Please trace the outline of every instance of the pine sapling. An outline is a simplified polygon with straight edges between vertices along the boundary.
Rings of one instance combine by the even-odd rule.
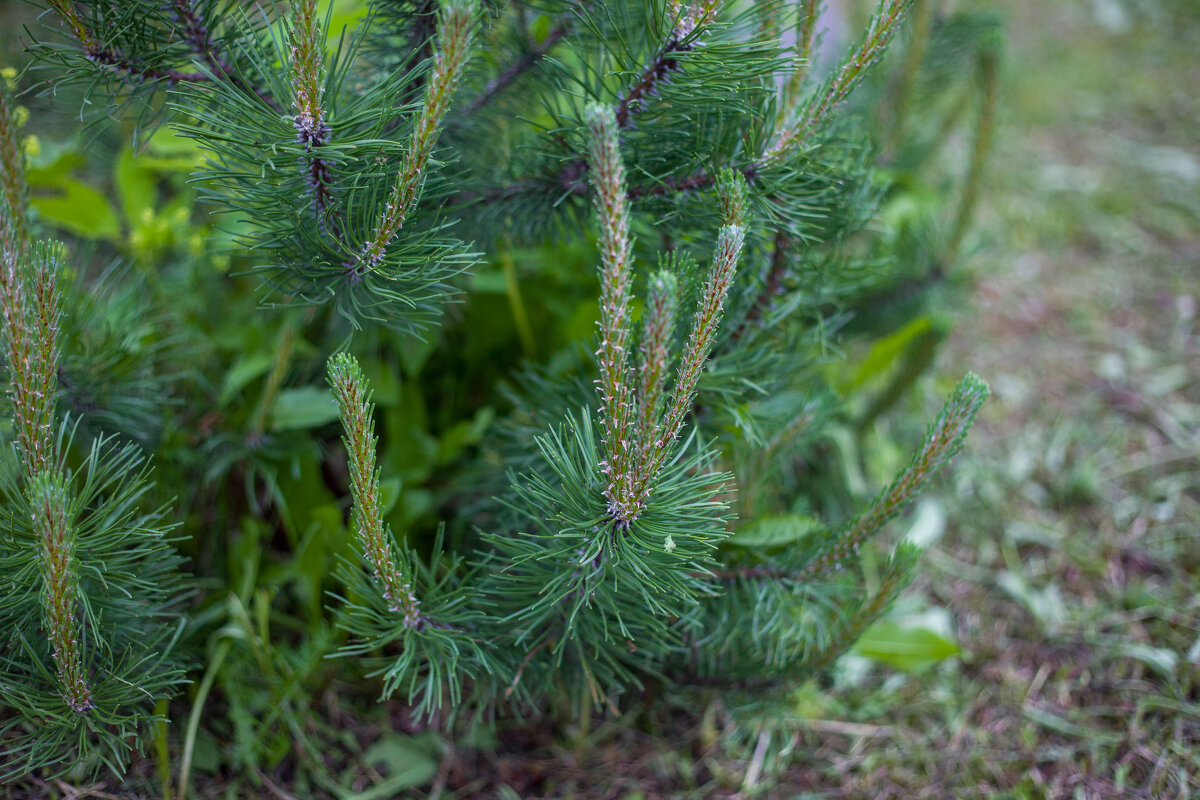
[[[913,0],[882,0],[862,38],[823,82],[812,79],[819,3],[765,4],[755,12],[717,2],[569,3],[536,36],[521,13],[484,14],[477,0],[448,0],[426,15],[404,3],[376,2],[361,26],[334,45],[316,0],[250,15],[206,0],[134,0],[121,4],[50,1],[73,48],[53,50],[80,76],[125,87],[116,97],[147,97],[171,86],[166,113],[207,155],[194,177],[217,209],[238,214],[239,258],[263,276],[269,297],[312,306],[279,322],[275,360],[254,378],[248,438],[268,438],[274,412],[295,376],[314,351],[342,350],[326,365],[348,463],[350,558],[306,584],[332,583],[334,624],[346,639],[338,655],[362,662],[422,718],[476,708],[486,714],[613,708],[652,682],[675,687],[788,685],[824,667],[885,609],[912,573],[914,549],[894,547],[870,589],[857,570],[864,548],[957,451],[987,389],[971,375],[958,386],[909,467],[861,514],[826,526],[820,494],[802,489],[796,468],[845,410],[827,366],[833,314],[850,313],[853,290],[892,269],[884,258],[858,264],[842,245],[866,230],[881,194],[859,126],[834,124],[899,30]],[[398,417],[429,444],[460,409],[431,392],[485,371],[469,348],[414,366],[409,340],[362,327],[373,322],[408,333],[428,326],[461,285],[453,279],[500,241],[514,255],[577,234],[592,218],[599,236],[598,332],[593,363],[580,353],[562,375],[547,366],[509,396],[517,410],[483,438],[473,475],[485,474],[457,525],[458,555],[417,540],[425,517],[384,509],[381,466],[408,459],[404,446],[381,453],[370,386],[352,351],[400,361],[404,409],[386,408],[389,435]],[[47,630],[20,669],[39,663],[63,719],[97,718],[114,692],[102,646],[118,634],[99,627],[90,549],[99,538],[78,474],[63,470],[62,430],[39,400],[53,395],[53,282],[13,268],[0,274],[0,303],[16,401],[18,451],[29,465],[48,464],[46,478],[17,472],[7,491],[26,537],[3,553],[39,545],[58,572],[28,581]],[[567,326],[557,302],[531,294],[530,308],[511,303],[524,343]],[[459,487],[452,455],[414,454],[404,489]],[[21,182],[6,183],[5,268],[29,250]],[[554,270],[555,252],[520,265],[540,289],[583,286],[577,270]],[[778,545],[747,544],[754,526],[796,523],[795,508],[822,508]],[[291,433],[314,453],[330,451],[326,428]],[[472,305],[443,341],[480,336]],[[648,230],[663,243],[658,269],[641,271]],[[418,432],[421,401],[447,415]],[[686,251],[697,240],[713,251],[701,270]],[[0,142],[0,163],[20,162],[14,139]],[[165,697],[164,681],[128,681]],[[764,491],[758,467],[784,477]],[[517,267],[505,264],[506,287],[515,295]],[[313,454],[303,468],[316,475],[325,465]],[[639,322],[634,287],[645,287]]]

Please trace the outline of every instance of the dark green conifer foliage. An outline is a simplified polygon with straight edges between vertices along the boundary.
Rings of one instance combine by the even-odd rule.
[[[423,719],[617,709],[651,684],[678,694],[709,686],[774,693],[826,669],[907,586],[919,554],[913,546],[879,542],[881,532],[958,452],[988,389],[974,374],[958,382],[906,468],[871,502],[851,510],[829,454],[835,427],[870,426],[930,362],[922,361],[864,404],[834,353],[855,314],[870,332],[877,297],[901,293],[906,267],[868,227],[888,193],[857,102],[914,9],[913,52],[896,85],[886,157],[901,158],[920,94],[937,86],[930,41],[945,33],[922,0],[881,0],[867,27],[828,73],[814,67],[819,3],[626,2],[374,2],[354,30],[341,32],[315,0],[257,6],[218,0],[48,1],[50,29],[34,49],[58,87],[77,80],[93,103],[134,122],[141,142],[157,127],[194,142],[203,158],[192,174],[237,276],[160,267],[182,292],[178,339],[161,338],[153,351],[195,378],[185,413],[160,411],[162,448],[186,510],[187,546],[212,592],[199,614],[220,643],[199,685],[181,784],[210,688],[224,685],[239,765],[282,759],[237,675],[274,674],[265,632],[280,614],[299,643],[286,669],[336,653],[336,669],[366,671],[383,697],[399,696]],[[85,459],[69,446],[75,421],[56,418],[49,372],[13,370],[14,454],[1,482],[9,531],[0,536],[0,570],[20,577],[20,598],[0,604],[1,680],[27,687],[4,698],[11,770],[102,760],[120,772],[132,734],[184,676],[174,665],[178,561],[164,542],[165,511],[144,512],[144,456],[161,438],[144,404],[109,404]],[[63,258],[53,245],[31,250],[16,128],[6,112],[3,310],[9,363],[58,364],[52,336],[29,336],[18,315],[56,326],[45,267]],[[962,212],[939,240],[942,265],[960,251],[995,109],[985,99]],[[255,317],[245,352],[231,352],[219,329],[237,314]],[[270,725],[292,713],[290,690],[271,687]],[[216,622],[225,608],[253,652],[242,655]],[[82,356],[65,370],[101,382],[103,369]],[[978,61],[985,96],[994,97],[994,59]],[[80,335],[95,335],[99,317],[80,302]],[[504,298],[503,325],[485,314],[488,293]],[[45,633],[36,638],[16,620],[41,613]],[[871,552],[876,578],[868,589],[861,561]],[[135,440],[119,449],[100,430]]]
[[[148,508],[149,470],[138,447],[96,438],[73,458],[72,438],[76,422],[56,415],[60,366],[61,303],[59,281],[67,253],[57,242],[30,242],[23,166],[12,99],[7,86],[0,86],[0,157],[4,195],[0,218],[3,262],[0,266],[0,304],[14,438],[0,455],[0,570],[6,587],[0,602],[0,685],[6,713],[0,719],[0,777],[11,778],[42,767],[58,772],[80,765],[122,773],[155,711],[155,703],[171,696],[185,677],[172,651],[182,629],[180,563],[166,539],[172,527],[163,508]]]

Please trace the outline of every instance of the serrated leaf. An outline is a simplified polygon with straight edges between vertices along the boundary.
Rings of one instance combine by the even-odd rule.
[[[69,231],[85,238],[106,239],[118,237],[122,230],[116,211],[106,197],[94,188],[76,180],[68,179],[57,187],[54,194],[35,195],[32,199],[32,204],[46,221],[58,228]]]
[[[319,386],[307,386],[287,389],[279,392],[271,412],[271,426],[273,430],[293,430],[315,428],[333,421],[338,418],[338,411],[332,396],[326,388]]]
[[[740,529],[725,540],[726,545],[747,548],[773,548],[788,545],[799,541],[813,532],[822,529],[823,525],[817,520],[809,516],[794,514],[762,518]]]
[[[870,626],[859,639],[854,648],[859,654],[887,664],[898,670],[911,672],[923,669],[961,652],[961,648],[957,644],[926,628],[905,628],[890,620],[881,620]]]

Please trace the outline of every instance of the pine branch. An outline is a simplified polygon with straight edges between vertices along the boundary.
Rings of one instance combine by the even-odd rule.
[[[403,72],[411,72],[432,56],[435,36],[438,32],[438,0],[415,0],[414,8],[409,15],[416,20],[410,34],[408,45],[408,54],[403,67]],[[413,100],[422,87],[425,77],[421,75],[406,91],[405,102]]]
[[[902,23],[906,9],[913,0],[881,0],[880,10],[873,18],[860,46],[848,56],[826,88],[798,119],[788,125],[782,125],[759,157],[742,164],[727,164],[726,168],[739,172],[747,182],[753,184],[763,172],[779,165],[788,153],[812,131],[820,127],[862,81],[869,69],[879,61]],[[486,203],[509,199],[526,194],[546,191],[548,187],[558,187],[564,194],[581,195],[586,193],[586,185],[578,178],[587,167],[586,160],[567,161],[550,180],[528,179],[490,190],[476,197],[463,198]],[[624,94],[618,109],[626,123],[641,102],[670,72],[675,61],[663,55],[681,51],[672,44],[678,37],[677,33],[643,70],[637,82]],[[707,189],[715,183],[716,175],[708,169],[700,169],[684,177],[667,176],[650,183],[630,185],[627,195],[632,199],[679,194]],[[715,6],[707,6],[701,21],[707,21],[715,11]],[[803,36],[808,37],[806,47],[811,47],[811,31],[801,30]],[[684,24],[686,35],[693,34]]]
[[[105,15],[97,15],[95,22],[88,23],[75,0],[47,0],[47,4],[57,13],[86,60],[128,83],[164,83],[168,86],[190,84],[203,86],[225,81],[246,95],[255,97],[277,113],[283,114],[283,107],[268,90],[249,85],[239,74],[235,65],[223,56],[211,33],[212,27],[204,18],[195,0],[166,0],[156,7],[137,9],[129,8],[135,4],[115,4],[103,10]],[[130,14],[156,20],[163,27],[155,29],[168,35],[154,41],[146,53],[130,53],[121,47],[105,45],[105,37],[133,25],[141,25],[143,19],[131,19]],[[207,71],[190,71],[153,62],[164,55],[178,54],[178,44],[184,44],[205,67]]]
[[[195,0],[171,0],[171,4],[176,16],[183,27],[183,36],[190,44],[193,50],[203,61],[215,76],[227,79],[235,86],[245,92],[253,93],[277,111],[282,112],[282,107],[267,91],[249,88],[241,79],[230,64],[222,58],[211,40],[209,26],[202,17]]]
[[[885,159],[890,160],[903,134],[912,92],[925,55],[934,13],[934,3],[929,0],[913,0],[912,11],[912,30],[905,57],[905,63],[894,89],[891,118],[888,128],[886,142],[882,149]]]
[[[956,386],[935,422],[930,426],[921,449],[904,470],[876,499],[868,510],[859,516],[815,555],[802,571],[807,574],[814,574],[838,566],[841,562],[857,553],[860,546],[906,507],[926,488],[933,476],[957,454],[980,408],[990,392],[986,383],[973,373],[968,373]]]
[[[600,344],[596,354],[599,367],[600,413],[606,459],[603,470],[609,479],[606,495],[610,512],[618,519],[627,521],[637,517],[637,510],[628,505],[634,479],[636,401],[631,383],[629,360],[631,325],[631,246],[624,170],[618,141],[616,113],[608,106],[596,105],[588,109],[587,120],[591,133],[591,144],[589,177],[596,191],[596,205],[599,212],[601,262],[600,277]]]
[[[795,113],[803,83],[808,74],[813,58],[813,49],[820,12],[820,0],[800,0],[797,4],[799,17],[796,32],[796,62],[782,91],[776,122],[776,127],[782,127]]]
[[[883,56],[888,46],[900,28],[906,13],[913,0],[881,0],[880,8],[874,16],[860,45],[843,62],[827,86],[814,103],[810,104],[796,120],[778,131],[773,141],[765,150],[759,162],[761,166],[768,166],[780,160],[811,131],[823,124],[833,110],[844,102],[865,77],[867,73]]]
[[[645,107],[647,101],[656,94],[660,86],[669,79],[670,74],[682,68],[675,54],[687,52],[695,48],[697,40],[693,34],[697,26],[711,20],[711,8],[700,20],[690,10],[686,12],[678,8],[679,3],[674,3],[676,16],[672,34],[641,72],[638,78],[621,96],[615,110],[615,119],[619,128],[628,128],[632,123],[633,114]]]
[[[731,285],[744,239],[744,227],[729,225],[722,228],[719,234],[712,267],[703,289],[672,392],[673,397],[663,425],[662,434],[663,447],[678,437],[685,418],[694,403],[698,381],[712,347],[723,312],[724,301]]]
[[[6,264],[9,258],[19,258],[28,245],[27,202],[27,187],[25,176],[24,156],[17,118],[15,99],[12,93],[15,88],[6,76],[0,78],[0,172],[0,187],[5,215],[0,225],[0,243]]]
[[[820,0],[798,0],[798,10],[799,16],[797,34],[797,52],[800,63],[807,65],[812,62],[812,52],[815,41],[820,14]]]
[[[0,163],[3,167],[3,207],[0,211],[0,244],[3,248],[0,270],[0,311],[16,433],[27,475],[31,476],[50,469],[54,461],[52,423],[58,361],[57,338],[59,316],[58,311],[57,273],[52,262],[57,255],[47,247],[30,248],[25,215],[25,175],[14,112],[7,84],[0,90]]]
[[[420,603],[413,592],[410,577],[401,573],[382,519],[379,469],[376,465],[376,448],[378,439],[374,434],[373,405],[370,401],[370,392],[356,360],[343,352],[329,361],[328,378],[338,405],[345,432],[343,439],[348,455],[353,501],[352,530],[363,555],[392,611],[400,613],[404,627],[420,629],[425,621],[420,610]]]
[[[928,485],[934,475],[957,455],[979,409],[989,394],[988,385],[973,373],[968,373],[955,387],[937,418],[929,427],[921,448],[902,472],[875,500],[870,507],[843,528],[813,539],[810,547],[801,546],[779,559],[765,563],[724,567],[712,570],[714,579],[727,584],[743,581],[785,581],[802,583],[816,575],[838,568],[857,555],[862,544],[881,530],[883,526],[907,507]]]
[[[966,178],[953,225],[938,266],[943,271],[953,263],[957,256],[976,206],[990,154],[997,116],[999,91],[998,80],[1001,44],[990,40],[983,47],[979,55],[977,70],[981,93],[979,114]]]
[[[672,444],[679,437],[685,418],[692,411],[700,375],[710,353],[723,312],[723,306],[736,270],[745,234],[745,181],[736,173],[725,169],[721,177],[721,200],[724,226],[720,230],[710,270],[703,289],[678,369],[667,414],[655,437],[648,459],[639,469],[637,481],[633,488],[633,496],[639,507],[643,507],[652,489],[652,483],[662,469]]]
[[[644,313],[643,331],[639,344],[639,389],[637,398],[639,414],[634,439],[637,443],[639,469],[650,462],[662,411],[667,376],[669,349],[676,322],[678,283],[674,274],[662,269],[651,277],[649,294]]]
[[[754,4],[754,8],[756,23],[755,35],[757,39],[769,41],[776,41],[781,37],[780,3],[768,1]]]
[[[39,243],[33,247],[31,260],[32,304],[30,315],[36,333],[31,374],[32,424],[39,433],[37,446],[42,455],[37,463],[40,469],[47,469],[54,457],[53,427],[60,357],[60,333],[61,311],[59,284],[63,248],[56,243]]]
[[[29,490],[31,505],[34,509],[33,524],[41,544],[41,562],[43,581],[42,605],[46,628],[63,698],[74,713],[85,713],[94,707],[91,690],[85,677],[79,621],[75,611],[80,602],[77,572],[74,560],[74,536],[68,510],[69,502],[68,491],[60,476],[50,473],[42,473],[33,480]]]
[[[87,60],[139,81],[165,81],[170,85],[181,83],[203,83],[211,80],[211,76],[198,72],[185,72],[178,69],[146,66],[140,59],[103,46],[98,36],[85,21],[72,0],[47,0],[48,4],[57,12],[71,35],[76,40]]]
[[[184,37],[191,45],[193,51],[204,59],[215,72],[223,71],[215,55],[212,51],[208,27],[201,18],[194,0],[171,0],[171,6],[183,27],[182,33]]]
[[[436,142],[441,123],[470,52],[477,23],[477,0],[454,0],[441,6],[437,49],[434,55],[434,67],[409,145],[408,153],[396,178],[391,195],[369,241],[364,245],[351,270],[354,275],[375,268],[383,259],[389,246],[400,230],[419,197],[425,177],[425,169]]]
[[[673,24],[670,35],[640,72],[637,80],[620,94],[614,112],[617,128],[624,129],[631,127],[636,115],[669,79],[670,75],[682,68],[676,55],[692,51],[699,45],[704,27],[715,18],[716,2],[695,3],[687,7],[674,0],[670,6]],[[526,180],[486,192],[477,197],[463,197],[463,201],[476,200],[492,202],[526,194],[545,191],[549,185],[571,195],[581,196],[586,194],[588,185],[586,178],[589,162],[585,157],[567,161],[550,180]],[[658,194],[690,188],[705,188],[713,182],[706,174],[695,187],[683,185],[668,188],[662,185],[651,187],[630,187],[627,194],[631,199],[650,194]]]
[[[826,669],[852,646],[870,626],[886,612],[899,594],[910,582],[913,569],[920,555],[920,550],[910,544],[901,543],[890,558],[880,579],[880,583],[874,594],[848,617],[829,645],[804,664],[807,671],[812,672]]]
[[[291,55],[289,75],[293,94],[292,101],[297,112],[294,123],[297,133],[297,142],[305,148],[307,181],[313,198],[313,205],[319,225],[324,225],[326,214],[332,202],[331,165],[316,152],[329,142],[331,130],[327,122],[323,99],[325,70],[324,37],[318,18],[317,0],[299,0],[295,3],[291,25]]]

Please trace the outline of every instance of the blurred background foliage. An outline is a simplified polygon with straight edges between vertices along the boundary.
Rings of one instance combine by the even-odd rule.
[[[304,339],[302,309],[263,313],[249,258],[231,246],[245,221],[213,218],[188,178],[204,153],[160,127],[130,150],[131,124],[92,114],[81,128],[78,94],[27,95],[31,192],[40,223],[68,237],[79,274],[71,276],[62,389],[67,408],[86,413],[86,434],[115,433],[156,454],[159,484],[176,497],[184,530],[206,532],[180,544],[204,590],[190,628],[202,669],[135,779],[170,794],[181,765],[201,796],[264,796],[283,774],[292,796],[378,797],[508,791],[513,796],[732,796],[953,797],[992,792],[1011,797],[1185,797],[1200,788],[1196,529],[1200,521],[1200,348],[1195,315],[1200,254],[1200,104],[1200,10],[1189,0],[931,1],[912,19],[905,43],[853,100],[886,167],[871,231],[844,244],[853,264],[889,259],[905,267],[890,286],[865,280],[850,296],[827,298],[817,368],[830,398],[813,397],[812,470],[745,482],[821,502],[737,534],[757,546],[784,546],[816,519],[843,518],[898,469],[951,376],[971,367],[990,380],[998,395],[949,490],[919,504],[906,536],[928,550],[919,587],[839,664],[828,684],[804,686],[786,706],[733,715],[718,691],[685,714],[572,728],[567,744],[532,730],[474,728],[450,743],[415,726],[398,703],[373,708],[377,687],[347,662],[325,658],[335,646],[324,603],[335,561],[348,552],[335,412],[322,377],[326,343]],[[414,542],[429,542],[440,521],[470,519],[453,501],[503,460],[484,443],[512,405],[504,383],[520,359],[570,373],[596,320],[591,246],[502,241],[462,284],[463,298],[425,338],[374,329],[354,343],[379,405],[387,523]],[[0,8],[5,63],[19,67],[31,8],[13,3]],[[334,29],[361,20],[364,4],[349,0],[335,5]],[[853,30],[871,4],[851,1],[842,10]],[[67,784],[29,790],[84,794]],[[183,742],[184,764],[166,762]]]

